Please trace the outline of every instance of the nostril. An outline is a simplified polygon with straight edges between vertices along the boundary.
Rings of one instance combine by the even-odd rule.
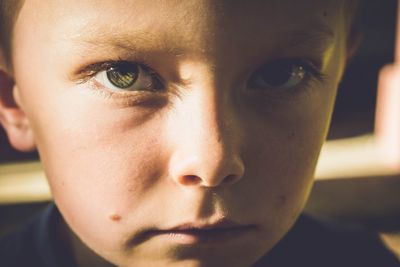
[[[186,175],[182,177],[181,178],[181,184],[186,185],[195,185],[200,183],[201,182],[201,178],[195,175]]]

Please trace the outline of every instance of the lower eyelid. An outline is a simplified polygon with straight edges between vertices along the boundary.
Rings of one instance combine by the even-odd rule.
[[[288,89],[279,91],[269,90],[261,91],[264,93],[260,94],[259,91],[257,93],[252,92],[252,96],[254,93],[254,97],[260,98],[264,98],[264,101],[271,101],[280,103],[293,103],[302,101],[313,98],[315,94],[317,94],[324,85],[323,81],[311,75],[307,75],[307,76],[303,82],[296,86]]]
[[[125,90],[118,91],[112,90],[103,85],[97,81],[93,78],[88,81],[88,85],[92,91],[101,91],[102,93],[103,94],[109,97],[123,98],[130,97],[131,97],[140,93],[139,91],[123,91]]]
[[[311,97],[312,95],[323,87],[323,83],[320,79],[308,74],[303,82],[302,81],[299,85],[292,89],[288,90],[288,95],[293,98],[297,98],[302,99]]]
[[[128,107],[140,106],[145,107],[152,107],[152,108],[161,106],[165,103],[168,102],[168,98],[165,93],[152,92],[143,90],[144,91],[126,91],[118,92],[110,90],[105,87],[96,81],[92,79],[86,84],[89,86],[89,91],[90,91],[97,96],[110,101],[111,103],[123,108]]]

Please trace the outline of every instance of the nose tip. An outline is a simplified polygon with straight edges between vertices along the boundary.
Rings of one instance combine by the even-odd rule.
[[[244,174],[244,165],[240,160],[227,157],[225,157],[219,161],[213,160],[206,162],[207,158],[202,160],[198,158],[186,159],[186,161],[181,161],[176,167],[172,174],[174,181],[179,185],[187,187],[189,186],[212,187],[218,187],[231,185],[240,181]]]

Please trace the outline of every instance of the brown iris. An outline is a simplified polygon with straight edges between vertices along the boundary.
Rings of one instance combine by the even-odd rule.
[[[119,64],[115,66],[111,67],[107,70],[107,77],[112,84],[117,87],[121,89],[125,89],[128,88],[134,84],[137,80],[139,76],[139,68],[138,66],[133,64],[123,63],[124,64]]]

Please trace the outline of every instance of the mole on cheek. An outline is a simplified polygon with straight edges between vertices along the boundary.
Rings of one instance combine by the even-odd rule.
[[[324,11],[323,13],[323,17],[327,17],[328,15],[327,11]]]
[[[112,214],[108,217],[113,221],[120,221],[121,220],[121,216],[117,214]]]

